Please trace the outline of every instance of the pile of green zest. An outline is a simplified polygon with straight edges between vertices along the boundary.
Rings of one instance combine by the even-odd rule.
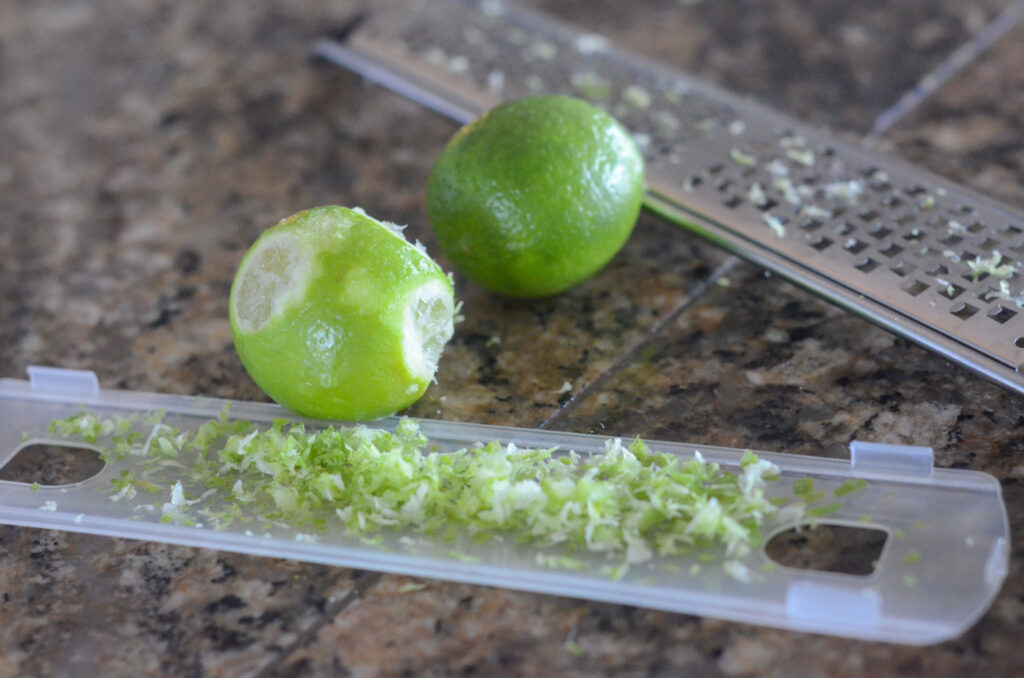
[[[619,565],[610,572],[619,576],[624,568],[660,556],[721,552],[732,575],[743,579],[746,571],[737,560],[761,542],[761,522],[778,508],[764,493],[766,482],[779,476],[779,468],[748,451],[734,474],[696,453],[689,459],[654,451],[638,438],[628,445],[611,438],[601,453],[583,454],[556,449],[523,449],[496,441],[446,453],[432,446],[413,419],[401,419],[393,432],[361,425],[313,429],[282,419],[268,427],[222,416],[191,431],[170,426],[158,415],[108,419],[86,412],[50,424],[51,434],[101,444],[107,462],[136,457],[142,462],[112,481],[111,498],[117,502],[151,494],[156,501],[140,508],[161,512],[164,522],[222,529],[236,521],[290,526],[314,532],[341,529],[347,534],[367,538],[388,530],[451,541],[466,536],[479,543],[493,538],[511,539],[540,548],[559,546],[558,555],[538,553],[538,564],[571,569],[587,567],[568,554],[603,552]]]

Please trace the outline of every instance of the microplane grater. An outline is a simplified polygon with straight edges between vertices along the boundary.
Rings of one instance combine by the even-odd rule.
[[[618,48],[602,36],[579,31],[540,14],[499,0],[391,0],[377,3],[339,38],[319,41],[315,53],[464,123],[505,100],[541,93],[565,93],[587,99],[613,114],[630,130],[644,151],[647,167],[645,206],[810,290],[1013,390],[1024,393],[1024,216],[956,184],[873,151],[851,144],[745,99]]]

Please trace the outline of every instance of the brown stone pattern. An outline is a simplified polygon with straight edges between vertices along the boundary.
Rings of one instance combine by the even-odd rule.
[[[2,616],[5,627],[0,676],[87,675],[100,668],[105,675],[249,675],[269,666],[305,642],[326,616],[341,609],[377,576],[367,573],[282,560],[263,559],[174,546],[3,526],[0,530]]]
[[[1024,210],[1024,142],[1020,136],[1024,124],[1024,33],[1024,28],[1018,26],[997,43],[988,54],[938,92],[934,97],[890,132],[888,143],[907,158],[1018,208]]]
[[[554,428],[841,457],[852,437],[934,445],[940,465],[986,471],[1001,479],[1015,538],[1010,578],[992,609],[965,637],[930,650],[844,641],[641,609],[157,544],[0,526],[0,676],[103,675],[827,675],[1016,675],[1024,617],[1021,532],[1024,525],[1021,399],[744,264],[687,307],[686,302],[728,255],[652,215],[643,215],[629,244],[602,273],[561,297],[529,302],[503,300],[455,277],[465,317],[443,359],[437,383],[409,412],[417,416],[531,426],[550,419]],[[409,224],[408,233],[435,251],[423,204],[424,181],[455,124],[353,76],[307,59],[311,39],[344,26],[361,2],[229,3],[48,0],[0,3],[0,375],[20,377],[29,363],[95,369],[104,387],[263,400],[234,354],[226,318],[227,291],[241,254],[262,229],[292,212],[321,203],[358,204],[382,219]],[[531,3],[648,54],[821,124],[855,135],[1007,3],[917,0],[900,3],[739,3],[722,0],[627,3]],[[1019,29],[891,134],[901,154],[1019,205],[1019,166]],[[46,480],[72,469],[71,460],[55,456]]]
[[[734,91],[747,94],[809,122],[845,131],[866,132],[876,117],[1010,3],[1000,0],[966,3],[951,0],[900,3],[899,9],[884,2],[817,2],[813,0],[782,0],[775,2],[742,2],[709,0],[664,2],[654,0],[626,3],[611,0],[529,0],[544,11],[599,32],[613,31],[616,42]]]

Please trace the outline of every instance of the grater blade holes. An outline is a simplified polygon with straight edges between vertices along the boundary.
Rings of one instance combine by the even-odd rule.
[[[904,260],[900,260],[898,264],[889,269],[894,273],[900,277],[904,277],[915,270],[916,270],[916,266]]]
[[[858,254],[868,247],[867,244],[854,238],[851,238],[844,243],[843,248],[852,253],[853,254]]]
[[[955,284],[950,283],[939,290],[940,294],[948,299],[953,300],[960,296],[966,289]]]
[[[867,257],[853,266],[864,273],[869,273],[876,269],[880,265],[876,261],[869,257]]]
[[[915,279],[901,289],[906,292],[911,296],[915,297],[919,295],[923,292],[929,289],[929,285],[920,281],[920,280]]]
[[[838,235],[843,236],[848,234],[855,230],[855,228],[852,224],[847,221],[840,221],[836,226],[835,231]]]
[[[820,236],[809,243],[811,247],[818,251],[822,251],[826,249],[832,245],[834,241],[824,236]]]
[[[985,303],[988,303],[999,295],[999,291],[987,284],[981,291],[976,294],[976,298]]]
[[[875,238],[881,240],[889,236],[893,231],[889,228],[881,224],[878,224],[872,229],[868,232]]]
[[[905,249],[894,243],[889,243],[878,251],[885,257],[892,258],[903,252]]]
[[[951,314],[963,320],[967,320],[978,312],[978,308],[968,303],[960,303],[951,310]]]
[[[994,312],[989,313],[988,317],[1003,325],[1017,314],[1013,311],[1005,306],[999,305]]]

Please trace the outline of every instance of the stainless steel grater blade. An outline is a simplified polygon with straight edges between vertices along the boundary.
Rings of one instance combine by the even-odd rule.
[[[922,170],[846,142],[752,102],[615,47],[601,36],[585,33],[501,0],[391,0],[377,3],[342,39],[320,41],[314,52],[464,123],[504,100],[540,93],[566,93],[588,99],[615,115],[634,134],[647,160],[647,207],[814,292],[1011,389],[1024,393],[1024,215]]]

